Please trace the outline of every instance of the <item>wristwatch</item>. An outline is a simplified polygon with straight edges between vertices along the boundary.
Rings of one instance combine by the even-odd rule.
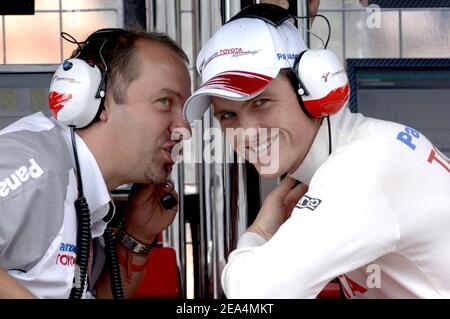
[[[118,238],[121,242],[123,246],[134,253],[139,254],[146,255],[150,254],[151,250],[155,247],[157,242],[157,238],[149,245],[142,243],[127,233],[122,229],[121,229],[118,234]]]

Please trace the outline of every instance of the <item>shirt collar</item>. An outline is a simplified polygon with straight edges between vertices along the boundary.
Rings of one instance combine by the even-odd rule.
[[[290,176],[308,185],[309,185],[313,176],[320,166],[325,163],[329,156],[329,137],[328,124],[325,118],[322,123],[307,155],[299,167]],[[348,140],[354,126],[362,119],[362,115],[353,114],[345,107],[334,115],[330,116],[331,136],[332,151],[334,151]]]
[[[90,211],[94,212],[107,204],[109,208],[109,202],[111,201],[111,197],[100,169],[94,156],[82,138],[75,132],[75,137],[77,150],[80,166],[84,195],[87,201]],[[72,161],[72,165],[75,170],[75,162],[72,145],[70,129],[65,125],[60,124],[60,123],[52,118],[51,119],[60,130],[70,151]]]

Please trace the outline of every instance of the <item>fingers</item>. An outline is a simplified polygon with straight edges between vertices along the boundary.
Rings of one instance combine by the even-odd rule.
[[[293,202],[294,202],[295,205],[308,190],[308,188],[306,184],[300,183],[290,191],[286,197],[286,201]]]
[[[166,186],[167,186],[173,189],[174,188],[174,184],[169,178],[166,182]]]
[[[156,189],[155,185],[153,184],[133,184],[130,190],[129,197],[133,199],[133,202],[137,204],[141,204],[149,199],[154,193]]]
[[[175,190],[173,184],[171,185],[166,185],[164,189],[164,194],[168,194],[168,193],[172,194],[172,195],[175,199],[178,204],[179,199],[179,195]]]
[[[262,0],[261,3],[267,3],[277,5],[287,10],[288,8],[289,10],[289,1],[287,0]]]
[[[291,189],[295,186],[296,180],[293,178],[289,176],[288,176],[284,178],[280,183],[272,192],[273,195],[279,197],[285,198]]]
[[[171,180],[167,180],[165,184],[159,187],[158,188],[159,193],[160,195],[164,195],[170,192],[175,193],[176,193],[173,182]]]
[[[314,16],[316,16],[318,12],[320,4],[320,0],[309,0],[309,10],[308,15],[313,18],[311,18],[311,26],[314,20]]]
[[[175,191],[173,182],[169,180],[167,180],[166,184],[163,186],[159,188],[160,200],[161,203],[165,210],[177,210],[178,208],[179,196],[177,192]]]
[[[290,215],[295,206],[308,190],[308,188],[306,184],[300,183],[300,184],[293,188],[288,194],[285,199],[285,204],[288,209],[288,216],[286,217],[290,217]]]
[[[141,205],[153,198],[156,199],[161,200],[166,194],[170,193],[173,198],[169,200],[168,196],[166,196],[165,200],[169,205],[171,202],[170,209],[176,207],[179,200],[179,194],[175,191],[173,182],[169,180],[164,185],[160,186],[156,186],[153,184],[133,184],[129,196],[130,202],[135,206]]]

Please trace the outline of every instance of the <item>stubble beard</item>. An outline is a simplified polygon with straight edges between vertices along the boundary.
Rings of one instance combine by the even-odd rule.
[[[148,182],[153,184],[157,186],[163,186],[166,182],[169,177],[171,170],[171,165],[164,165],[163,163],[159,162],[154,158],[152,158],[149,162],[145,170],[145,176]]]

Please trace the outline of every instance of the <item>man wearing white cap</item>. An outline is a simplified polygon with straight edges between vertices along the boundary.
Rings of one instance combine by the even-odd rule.
[[[290,174],[266,199],[256,219],[240,239],[236,250],[231,253],[222,275],[222,285],[228,298],[315,298],[329,281],[338,277],[347,298],[450,298],[450,231],[450,177],[450,161],[420,132],[400,124],[372,119],[349,112],[345,106],[348,100],[349,88],[345,71],[335,56],[329,50],[307,50],[298,31],[288,20],[287,12],[269,5],[260,5],[243,11],[218,30],[202,49],[197,60],[197,68],[202,77],[202,85],[185,104],[184,113],[190,122],[200,118],[212,103],[215,116],[224,130],[240,128],[258,133],[229,141],[235,150],[249,160],[251,154],[257,152],[257,160],[253,163],[261,175],[273,177]],[[261,153],[269,151],[278,156],[271,156],[273,170],[265,171],[266,164],[259,160]],[[275,130],[278,134],[262,137],[261,129]]]

